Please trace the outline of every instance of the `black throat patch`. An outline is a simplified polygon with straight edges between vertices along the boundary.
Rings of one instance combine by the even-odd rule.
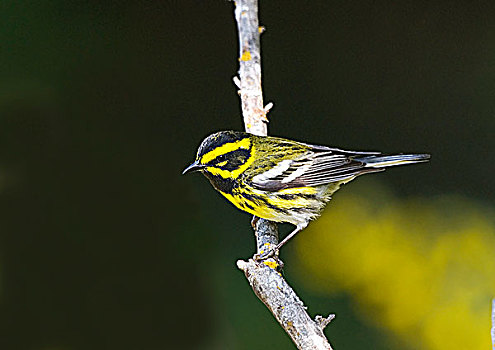
[[[208,179],[214,188],[219,191],[224,193],[231,194],[232,194],[234,186],[234,180],[230,178],[224,178],[220,176],[214,175],[211,174],[205,171],[203,173]]]

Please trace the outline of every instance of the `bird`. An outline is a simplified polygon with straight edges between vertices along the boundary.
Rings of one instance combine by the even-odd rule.
[[[325,146],[306,143],[278,137],[256,135],[239,131],[219,131],[208,136],[201,142],[194,161],[184,169],[183,174],[199,171],[207,178],[215,189],[236,207],[259,218],[280,223],[289,223],[296,226],[290,233],[268,253],[257,258],[265,259],[278,253],[281,247],[307,226],[309,222],[318,218],[334,193],[343,185],[361,175],[382,171],[391,166],[427,162],[430,158],[430,154],[405,154],[383,155],[379,152],[370,152],[350,151]]]

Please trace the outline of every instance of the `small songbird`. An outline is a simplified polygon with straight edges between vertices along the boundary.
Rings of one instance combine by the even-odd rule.
[[[382,171],[387,167],[429,161],[430,154],[410,154],[382,155],[378,152],[357,152],[304,143],[276,137],[260,136],[238,131],[221,131],[208,136],[199,147],[195,161],[184,170],[183,174],[194,171],[200,171],[208,178],[214,188],[238,208],[256,216],[267,220],[294,224],[296,228],[281,242],[265,258],[276,252],[290,239],[307,226],[310,221],[319,217],[327,202],[331,199],[331,195],[338,190],[340,186],[363,174]]]

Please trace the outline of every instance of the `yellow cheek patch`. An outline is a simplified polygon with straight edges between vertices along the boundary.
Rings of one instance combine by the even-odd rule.
[[[235,150],[243,148],[244,149],[249,149],[251,144],[251,140],[247,137],[241,140],[225,144],[212,150],[204,155],[201,159],[201,164],[206,164],[216,158],[220,156],[228,153]]]
[[[208,167],[207,166],[206,171],[212,174],[217,176],[221,176],[223,178],[227,178],[231,177],[231,171],[221,169],[214,167]]]

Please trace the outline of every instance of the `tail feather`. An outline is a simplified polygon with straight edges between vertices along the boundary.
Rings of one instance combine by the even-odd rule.
[[[431,155],[427,154],[400,154],[398,155],[370,156],[355,158],[354,159],[361,162],[365,163],[365,167],[378,168],[382,168],[392,166],[410,164],[425,162],[429,161]]]

